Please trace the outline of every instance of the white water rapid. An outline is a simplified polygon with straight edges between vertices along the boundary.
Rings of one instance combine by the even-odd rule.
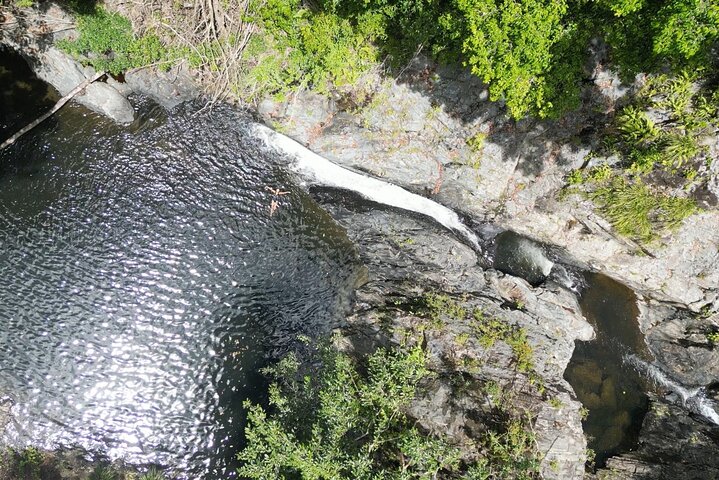
[[[477,235],[467,228],[454,211],[420,195],[414,194],[398,186],[348,170],[313,152],[294,140],[260,124],[254,124],[251,128],[252,132],[269,146],[295,159],[290,168],[307,181],[317,185],[342,189],[356,192],[366,199],[378,203],[414,212],[430,217],[448,229],[459,234],[480,253],[481,249]]]
[[[719,424],[719,415],[713,406],[713,402],[705,396],[703,388],[687,388],[680,383],[672,379],[658,367],[642,360],[633,355],[625,355],[625,361],[633,366],[657,384],[674,392],[681,397],[684,407],[693,412],[699,414],[718,426]]]

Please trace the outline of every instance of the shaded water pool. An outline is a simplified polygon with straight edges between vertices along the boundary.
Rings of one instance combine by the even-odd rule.
[[[167,115],[156,105],[138,98],[139,118],[130,128],[120,128],[72,103],[0,154],[0,395],[13,400],[12,419],[0,440],[13,445],[76,446],[139,464],[160,463],[190,478],[226,478],[232,476],[234,455],[240,446],[243,417],[241,403],[246,398],[258,399],[266,386],[256,370],[292,346],[298,334],[319,335],[336,326],[343,317],[358,268],[355,250],[343,231],[310,197],[291,183],[264,148],[244,134],[245,118],[229,109],[218,108],[198,115],[194,106]],[[54,93],[33,79],[18,57],[0,51],[0,76],[4,90],[0,135],[3,139],[52,104]],[[272,200],[280,202],[274,214],[269,211]],[[272,189],[290,192],[279,197]]]
[[[603,466],[607,458],[618,453],[628,451],[636,446],[642,422],[648,408],[648,398],[646,393],[651,386],[634,367],[625,361],[626,355],[634,355],[649,361],[650,356],[637,322],[638,310],[636,296],[632,290],[607,276],[596,273],[586,273],[584,281],[585,286],[580,297],[580,305],[585,316],[595,329],[597,339],[587,342],[577,342],[574,353],[565,375],[588,414],[582,425],[590,447],[596,453],[596,466]]]

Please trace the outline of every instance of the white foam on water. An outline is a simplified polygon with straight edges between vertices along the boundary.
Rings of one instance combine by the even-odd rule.
[[[250,127],[252,132],[269,146],[294,158],[295,162],[289,167],[307,181],[323,186],[337,188],[356,192],[366,199],[378,203],[429,216],[448,229],[460,234],[478,252],[482,252],[477,235],[467,228],[454,211],[422,196],[414,194],[398,186],[348,170],[313,152],[296,141],[261,124],[255,124]]]
[[[680,383],[674,380],[656,366],[642,360],[633,355],[627,355],[624,360],[648,376],[654,382],[676,393],[681,397],[684,407],[695,413],[697,413],[719,426],[719,415],[713,406],[713,402],[706,397],[702,388],[687,388]]]
[[[551,270],[553,275],[552,279],[574,293],[579,294],[582,285],[580,280],[564,266],[558,263],[553,266]]]
[[[542,248],[533,241],[526,239],[521,239],[518,243],[518,250],[517,254],[521,255],[531,263],[537,266],[544,277],[548,277],[554,265],[554,264],[546,255]]]

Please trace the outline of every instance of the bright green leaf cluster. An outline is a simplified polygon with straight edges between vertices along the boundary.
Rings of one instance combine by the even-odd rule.
[[[441,470],[453,471],[459,468],[460,452],[440,438],[421,433],[405,415],[404,410],[414,398],[419,382],[429,375],[422,349],[417,347],[405,352],[379,350],[367,359],[367,376],[360,375],[353,361],[347,356],[328,349],[323,350],[323,369],[302,374],[296,358],[292,354],[268,371],[276,380],[270,388],[271,414],[258,405],[248,404],[247,447],[237,455],[244,464],[238,472],[240,476],[258,479],[280,478],[327,479],[384,478],[391,479],[430,478]]]
[[[310,87],[321,93],[327,93],[331,90],[354,85],[359,79],[377,64],[378,52],[375,43],[383,33],[382,26],[377,23],[377,17],[369,13],[362,16],[361,22],[352,22],[329,11],[313,12],[298,0],[269,0],[253,2],[250,7],[250,20],[262,27],[262,31],[253,38],[248,48],[247,56],[252,64],[248,70],[242,89],[252,91],[253,98],[271,94],[282,96],[294,90]]]
[[[520,418],[511,419],[499,430],[490,429],[479,447],[480,457],[476,462],[463,461],[461,451],[440,436],[429,434],[418,429],[405,411],[418,392],[421,381],[431,375],[425,364],[425,354],[419,346],[405,350],[379,350],[368,357],[365,365],[361,369],[347,356],[329,348],[322,349],[322,367],[308,369],[291,354],[266,372],[275,379],[270,389],[270,410],[248,402],[247,446],[237,455],[242,464],[238,472],[240,476],[253,479],[362,480],[378,479],[399,480],[442,478],[486,479],[491,478],[535,479],[540,465],[532,433]]]
[[[677,228],[684,219],[698,211],[696,203],[690,198],[668,196],[653,191],[646,185],[639,181],[631,183],[622,177],[616,177],[611,181],[591,192],[589,196],[621,235],[640,241],[650,241],[654,239],[658,231]]]
[[[129,20],[118,13],[108,11],[102,7],[98,6],[90,9],[86,8],[77,13],[77,28],[79,35],[75,40],[63,40],[57,43],[59,47],[99,71],[106,71],[113,74],[118,74],[130,69],[151,64],[167,58],[169,53],[157,36],[149,34],[136,39]]]

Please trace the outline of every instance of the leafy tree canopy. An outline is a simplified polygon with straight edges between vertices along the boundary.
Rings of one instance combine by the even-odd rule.
[[[603,36],[610,44],[614,64],[627,78],[639,72],[650,72],[668,66],[679,68],[708,62],[709,50],[719,38],[719,3],[714,0],[517,0],[323,0],[321,9],[359,24],[372,14],[374,24],[385,33],[377,37],[384,42],[385,51],[400,59],[422,47],[443,58],[461,60],[489,85],[492,99],[504,99],[512,115],[517,118],[530,114],[546,117],[555,116],[576,105],[589,38]]]

